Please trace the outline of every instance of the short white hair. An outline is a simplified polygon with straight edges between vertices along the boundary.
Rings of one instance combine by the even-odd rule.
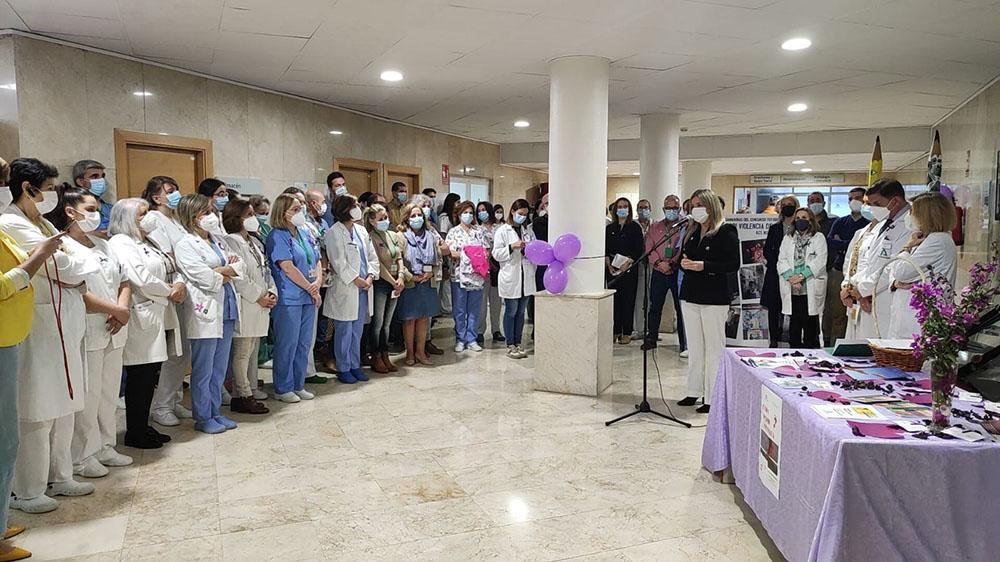
[[[428,196],[421,193],[413,194],[407,203],[413,204],[419,207],[423,207],[425,204],[429,204],[433,205],[433,200]]]
[[[149,206],[148,202],[140,198],[127,198],[119,200],[115,203],[111,210],[108,228],[109,235],[122,234],[136,240],[142,240],[144,237],[138,225],[137,217],[141,209],[146,208],[148,211]]]

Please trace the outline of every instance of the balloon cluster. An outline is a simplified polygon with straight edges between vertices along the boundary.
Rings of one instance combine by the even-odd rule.
[[[554,294],[561,294],[565,289],[568,282],[568,268],[581,251],[581,242],[575,234],[563,234],[551,246],[547,241],[535,240],[527,244],[525,248],[525,256],[529,261],[537,266],[548,266],[543,278],[545,289]]]

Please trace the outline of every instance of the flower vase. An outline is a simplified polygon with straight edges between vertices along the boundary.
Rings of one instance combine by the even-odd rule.
[[[935,432],[940,432],[950,427],[950,420],[952,409],[952,394],[957,378],[957,371],[953,363],[934,361],[931,367],[932,413],[931,429]]]

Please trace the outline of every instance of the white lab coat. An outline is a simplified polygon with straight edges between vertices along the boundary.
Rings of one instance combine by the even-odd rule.
[[[906,227],[905,220],[911,210],[908,205],[903,211],[899,213],[885,231],[881,232],[884,223],[880,222],[873,230],[873,235],[865,253],[864,270],[859,267],[855,285],[859,293],[864,297],[874,297],[876,327],[868,337],[876,337],[887,338],[889,333],[889,321],[892,310],[891,295],[888,290],[890,286],[890,276],[888,271],[881,274],[883,268],[899,254],[911,236],[911,231]]]
[[[856,231],[849,244],[845,258],[844,271],[845,278],[841,285],[842,289],[850,285],[856,285],[864,271],[867,260],[867,251],[879,227],[879,223],[872,223]],[[854,340],[875,337],[874,328],[870,313],[865,313],[857,302],[847,311],[848,320],[845,340]],[[855,247],[857,249],[857,265],[854,264]],[[852,267],[855,271],[854,275],[850,274]]]
[[[85,285],[75,288],[61,287],[56,280],[65,285],[77,285],[85,282],[89,275],[97,272],[97,262],[85,247],[68,237],[64,237],[62,246],[31,279],[34,295],[34,314],[32,327],[28,337],[21,345],[19,356],[18,383],[18,417],[23,422],[40,422],[60,418],[83,409],[86,380],[84,341],[86,329],[86,314],[83,296]],[[11,205],[0,218],[0,227],[26,251],[30,252],[47,237],[58,232],[52,224],[44,219],[42,229],[27,219],[18,206]],[[74,397],[69,396],[63,348]],[[60,311],[62,339],[56,317],[56,308]]]
[[[277,295],[277,290],[274,283],[264,248],[257,239],[251,236],[248,241],[238,234],[227,234],[223,240],[230,252],[238,256],[244,265],[245,276],[234,279],[234,285],[239,298],[239,320],[236,327],[235,337],[266,337],[268,332],[270,317],[270,309],[261,306],[256,301],[270,293]]]
[[[93,235],[88,235],[88,239],[94,244],[94,248],[84,248],[92,253],[98,267],[97,271],[87,277],[87,291],[104,300],[117,303],[119,290],[122,283],[127,281],[123,273],[122,268],[114,252],[106,240]],[[112,336],[107,324],[108,315],[103,313],[88,313],[86,318],[87,326],[85,340],[86,352],[104,350],[111,344],[112,349],[119,349],[126,344],[128,332],[128,323]]]
[[[352,281],[360,276],[361,256],[358,244],[353,241],[351,234],[343,223],[338,222],[327,230],[325,237],[326,252],[331,265],[333,282],[327,291],[323,308],[323,315],[337,321],[353,321],[358,319],[359,291]],[[380,265],[376,251],[365,228],[355,224],[353,228],[355,236],[359,239],[367,261],[368,273],[378,279]],[[372,288],[368,288],[368,318],[373,314]]]
[[[172,291],[168,258],[150,243],[136,240],[124,234],[116,234],[108,241],[120,263],[124,274],[132,289],[131,312],[128,335],[123,356],[123,363],[127,366],[163,362],[168,356],[165,332],[168,324],[166,316],[174,315],[174,305],[167,299]]]
[[[219,237],[211,234],[207,240],[193,234],[188,234],[174,246],[174,257],[179,271],[185,280],[187,291],[187,298],[183,304],[186,332],[188,339],[208,339],[221,338],[223,334],[223,318],[225,298],[225,290],[222,275],[212,269],[221,266],[218,256],[209,243],[219,248],[225,261],[234,254],[228,250]],[[244,275],[245,264],[241,261],[230,264],[240,278]]]
[[[529,225],[522,227],[523,237],[518,235],[512,226],[508,224],[503,224],[497,228],[494,238],[494,244],[492,250],[493,257],[501,266],[498,276],[498,291],[501,298],[508,299],[516,299],[533,294],[536,290],[535,281],[535,266],[523,256],[523,250],[510,251],[510,245],[519,240],[523,240],[527,244],[536,239]]]
[[[820,315],[824,309],[825,303],[827,279],[826,265],[827,257],[827,244],[825,236],[817,231],[810,239],[806,251],[806,259],[805,264],[814,274],[805,281],[808,305],[808,315],[813,316]],[[779,276],[779,289],[782,300],[782,313],[786,315],[792,315],[792,296],[791,285],[781,274],[795,268],[794,257],[794,247],[795,241],[793,236],[783,236],[776,265]]]
[[[187,233],[182,226],[177,220],[169,218],[161,212],[156,210],[149,210],[147,216],[154,217],[155,226],[152,231],[146,234],[157,246],[162,251],[172,255],[174,245],[182,239]]]
[[[890,279],[902,283],[915,283],[921,280],[920,273],[914,268],[913,263],[924,272],[933,271],[935,275],[942,275],[954,286],[956,275],[957,249],[950,232],[936,232],[928,235],[920,245],[913,249],[910,254],[902,253],[901,257],[908,258],[912,264],[902,259],[893,263],[891,267]],[[916,311],[910,307],[911,293],[909,289],[898,289],[892,292],[888,339],[911,339],[915,333],[921,332],[916,317]]]

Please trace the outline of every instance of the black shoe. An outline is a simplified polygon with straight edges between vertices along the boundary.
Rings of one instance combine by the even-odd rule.
[[[687,397],[677,402],[678,406],[693,406],[697,403],[698,399],[697,397]]]
[[[496,343],[501,343],[505,341],[505,339],[501,332],[497,331],[493,333],[492,337],[492,341]]]
[[[705,414],[710,413],[710,405],[706,404],[703,404],[703,405],[697,408],[695,412]]]
[[[147,435],[152,438],[157,440],[162,443],[166,443],[170,442],[172,438],[168,435],[159,432],[151,427],[147,427]]]
[[[427,341],[425,345],[425,352],[435,355],[443,355],[444,351],[438,347],[430,341]]]
[[[641,349],[642,351],[646,351],[654,349],[657,347],[656,342],[647,340],[642,344]]]
[[[478,334],[476,338],[476,342],[481,346],[485,344],[485,339],[484,334]]]
[[[162,448],[163,444],[161,441],[145,433],[139,436],[131,435],[126,432],[123,442],[125,446],[140,449],[155,449]]]
[[[316,384],[325,384],[328,380],[327,378],[318,375],[315,375],[305,378],[305,383]]]

